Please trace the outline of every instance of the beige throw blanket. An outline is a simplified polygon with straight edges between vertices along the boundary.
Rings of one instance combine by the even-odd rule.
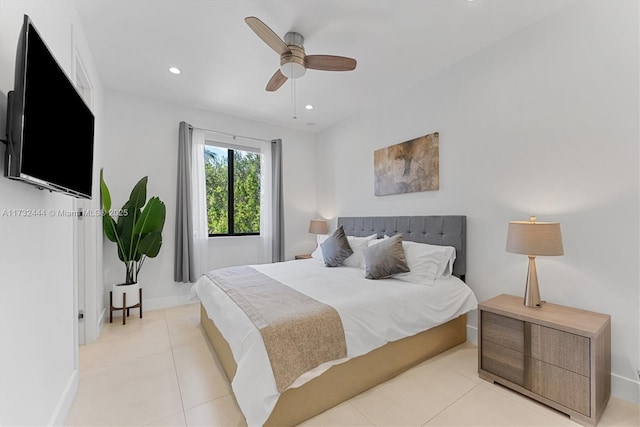
[[[261,333],[270,360],[278,390],[282,393],[302,374],[325,362],[346,357],[347,351],[343,325],[338,313],[334,308],[297,291],[248,266],[241,266],[215,270],[207,273],[208,277],[234,301],[247,315]]]

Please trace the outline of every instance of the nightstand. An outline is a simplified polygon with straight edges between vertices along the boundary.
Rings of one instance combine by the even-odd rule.
[[[297,260],[306,259],[311,259],[312,257],[312,255],[310,254],[302,254],[300,255],[295,255],[295,259]]]
[[[610,393],[611,335],[610,316],[603,314],[547,303],[538,308],[524,306],[522,297],[504,294],[478,304],[478,371],[481,378],[491,382],[496,382],[569,415],[573,421],[588,425],[596,425],[609,399]]]

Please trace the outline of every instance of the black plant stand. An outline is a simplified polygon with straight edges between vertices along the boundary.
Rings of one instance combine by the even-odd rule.
[[[123,321],[123,325],[126,325],[126,319],[130,314],[130,309],[135,308],[139,308],[139,317],[141,318],[143,317],[142,300],[142,288],[139,289],[139,303],[130,307],[126,307],[126,293],[123,293],[122,308],[114,308],[113,303],[113,294],[110,290],[110,324],[113,320],[113,312],[116,311],[123,310],[123,316],[122,314]]]

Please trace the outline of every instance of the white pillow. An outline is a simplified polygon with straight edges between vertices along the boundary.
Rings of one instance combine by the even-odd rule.
[[[343,266],[346,266],[365,269],[364,260],[364,250],[368,247],[368,243],[373,240],[377,239],[377,233],[366,237],[347,236],[348,241],[353,251],[353,254],[343,261]]]
[[[454,247],[433,245],[408,241],[403,241],[403,246],[407,263],[410,269],[410,272],[393,275],[393,277],[398,279],[417,284],[432,285],[437,277],[449,277],[452,273],[453,266],[456,256],[456,252]]]
[[[408,242],[414,245],[418,245],[422,251],[431,255],[434,261],[438,263],[437,277],[449,277],[453,271],[453,267],[456,257],[456,249],[451,246],[442,246],[412,242]]]
[[[317,237],[317,246],[315,250],[313,251],[311,255],[313,259],[316,259],[324,262],[324,260],[322,252],[320,245],[331,235],[327,234],[318,234]]]

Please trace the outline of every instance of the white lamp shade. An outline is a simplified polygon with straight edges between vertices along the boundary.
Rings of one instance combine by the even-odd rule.
[[[564,254],[561,232],[559,223],[554,222],[513,221],[509,223],[506,248],[508,252],[534,256],[558,256]]]
[[[311,220],[309,226],[309,233],[318,234],[327,234],[328,232],[328,224],[326,220]]]

